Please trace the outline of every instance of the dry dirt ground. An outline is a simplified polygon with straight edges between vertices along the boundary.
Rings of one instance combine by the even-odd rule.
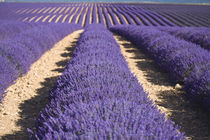
[[[48,92],[54,85],[57,79],[62,73],[67,62],[70,58],[76,42],[82,30],[80,30],[69,35],[55,45],[51,50],[47,52],[36,62],[31,66],[31,70],[24,76],[18,79],[14,85],[10,86],[7,90],[8,92],[5,97],[3,103],[0,107],[0,139],[5,140],[23,140],[28,139],[28,133],[26,129],[29,128],[33,129],[34,125],[34,119],[45,105],[48,103]],[[167,73],[165,73],[158,68],[153,61],[134,45],[119,36],[115,35],[114,37],[120,45],[121,51],[125,58],[131,71],[137,78],[149,96],[162,112],[166,113],[166,117],[169,118],[182,127],[181,131],[185,132],[188,139],[203,140],[210,138],[210,133],[209,128],[210,124],[210,120],[207,114],[202,109],[194,107],[186,100],[184,91],[180,87],[175,88],[175,84],[171,82]]]
[[[63,39],[56,44],[52,49],[47,52],[37,61],[32,65],[30,71],[24,76],[18,79],[15,84],[11,85],[7,90],[8,91],[6,95],[0,108],[0,139],[5,140],[22,140],[29,139],[29,137],[26,128],[33,128],[34,124],[34,119],[38,114],[42,108],[44,108],[48,101],[48,94],[49,90],[53,87],[57,79],[62,73],[66,64],[71,57],[72,52],[75,44],[82,30],[74,32]]]

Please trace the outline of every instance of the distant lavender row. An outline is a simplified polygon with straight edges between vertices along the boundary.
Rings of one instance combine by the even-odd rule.
[[[4,41],[0,41],[0,101],[2,100],[2,96],[6,88],[10,85],[20,76],[26,73],[29,69],[31,64],[37,60],[43,53],[51,48],[58,41],[68,34],[80,28],[81,27],[77,25],[63,24],[50,24],[46,26],[42,25],[38,26],[24,32],[13,38]]]
[[[134,7],[132,6],[126,6],[124,9],[125,11],[130,12],[139,16],[139,17],[144,24],[145,25],[152,25],[151,23],[153,23],[153,25],[169,26],[176,26],[176,24],[175,24],[169,20],[159,14],[158,14],[155,12],[147,10],[145,10],[139,7],[135,6]]]
[[[175,81],[178,82],[184,83],[184,87],[187,92],[189,96],[189,99],[197,104],[201,104],[207,108],[210,112],[210,53],[206,50],[194,44],[181,39],[175,37],[167,33],[158,30],[157,28],[137,26],[121,26],[123,25],[111,28],[112,31],[121,35],[125,37],[134,43],[138,45],[138,47],[146,51],[156,62],[163,70],[166,70]]]
[[[152,105],[152,101],[148,97],[134,76],[130,71],[124,58],[120,51],[120,48],[114,39],[112,34],[103,26],[99,24],[88,25],[83,35],[81,35],[73,53],[73,58],[69,61],[65,70],[61,77],[58,80],[56,86],[50,91],[50,102],[41,113],[36,122],[36,128],[34,133],[29,130],[32,134],[31,139],[41,140],[42,139],[61,139],[65,140],[70,139],[124,139],[140,139],[142,140],[151,139],[170,140],[168,139],[179,140],[184,139],[184,135],[177,130],[177,128],[172,121],[166,120],[163,114],[158,111],[156,106]]]
[[[159,14],[157,15],[161,15],[179,26],[195,26],[206,27],[210,27],[209,20],[210,14],[209,16],[210,10],[210,6],[208,5],[179,5],[161,4],[144,4],[142,5],[133,5],[133,7],[137,7],[138,8],[140,7],[150,12],[154,12]]]
[[[0,41],[6,40],[16,36],[18,34],[22,32],[37,26],[38,25],[33,23],[33,24],[26,23],[15,21],[0,20]]]
[[[177,28],[171,27],[159,27],[160,30],[163,31],[167,32],[175,36],[185,40],[199,45],[204,48],[208,50],[210,50],[210,29],[208,28],[189,27],[182,27],[184,28],[176,27]]]

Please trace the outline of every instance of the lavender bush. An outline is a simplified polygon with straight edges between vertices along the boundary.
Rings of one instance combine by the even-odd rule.
[[[13,83],[14,79],[16,79],[18,76],[18,70],[16,69],[15,68],[13,63],[11,62],[5,57],[1,55],[1,50],[0,52],[0,101],[2,101],[4,91],[6,88],[7,87]]]
[[[201,104],[207,108],[210,112],[210,54],[208,51],[194,44],[181,39],[175,37],[162,31],[160,31],[156,28],[139,26],[116,26],[111,28],[112,31],[121,35],[125,37],[129,40],[138,45],[138,47],[142,49],[150,55],[163,70],[166,70],[174,81],[183,83],[184,87],[188,94],[190,100],[197,104]]]
[[[102,11],[101,12],[101,8],[98,4],[97,6],[98,8],[99,22],[99,23],[104,25],[105,21],[104,22]]]
[[[97,23],[97,15],[96,11],[96,7],[95,3],[93,7],[92,18],[92,23],[95,23],[93,24]]]
[[[86,17],[85,22],[85,26],[88,26],[90,23],[90,19],[91,7],[88,7],[88,9],[85,19]]]
[[[105,7],[102,7],[102,10],[105,20],[107,26],[110,27],[112,26],[111,19],[110,19],[106,10]]]
[[[103,26],[99,24],[88,25],[83,34],[81,35],[73,53],[73,58],[68,63],[65,70],[50,93],[50,102],[41,112],[36,122],[36,129],[34,133],[30,130],[31,134],[31,139],[64,139],[62,140],[72,139],[143,139],[141,140],[150,139],[166,140],[170,139],[177,140],[184,139],[184,135],[177,130],[178,127],[171,121],[165,119],[164,114],[161,114],[153,104],[146,94],[134,75],[130,72],[124,57],[121,53],[119,46],[114,39],[112,34]]]
[[[37,26],[38,25],[34,23],[32,24],[22,22],[14,21],[0,20],[0,41],[6,40],[14,37],[20,33],[22,32],[30,29]]]
[[[204,48],[208,50],[210,50],[210,29],[208,28],[189,27],[184,27],[182,28],[178,27],[174,28],[170,27],[160,27],[159,29],[162,31],[164,31],[169,33],[175,36],[185,40],[199,45]]]

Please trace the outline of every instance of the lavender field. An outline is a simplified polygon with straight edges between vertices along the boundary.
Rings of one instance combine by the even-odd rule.
[[[202,5],[160,4],[126,3],[0,3],[0,115],[0,139],[30,139],[35,140],[56,139],[60,140],[81,139],[129,139],[154,140],[210,139],[210,51],[210,5]]]
[[[108,27],[115,25],[122,24],[132,24],[150,26],[162,26],[199,27],[209,27],[210,21],[209,6],[197,5],[174,5],[142,4],[134,4],[112,3],[55,3],[57,4],[49,3],[1,3],[1,19],[22,21],[27,22],[34,23],[48,23],[46,22],[55,23],[74,23],[83,26],[83,27],[93,23],[99,23],[103,24]]]

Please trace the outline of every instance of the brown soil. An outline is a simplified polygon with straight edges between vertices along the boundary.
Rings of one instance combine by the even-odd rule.
[[[62,73],[66,64],[71,57],[71,53],[72,53],[75,42],[78,38],[82,30],[79,30],[67,36],[55,45],[52,49],[47,52],[37,61],[32,65],[30,71],[24,76],[18,79],[15,84],[11,85],[7,90],[8,91],[6,95],[0,108],[0,139],[7,140],[22,140],[29,139],[28,133],[26,129],[29,128],[33,129],[34,125],[34,119],[38,114],[42,108],[44,108],[48,101],[48,94],[49,90],[53,87],[57,79]]]
[[[185,96],[185,92],[177,86],[176,86],[171,82],[168,74],[160,70],[153,61],[140,50],[136,48],[136,46],[125,40],[126,39],[116,35],[115,34],[115,38],[120,45],[121,51],[125,58],[131,71],[137,78],[142,85],[144,89],[149,96],[163,113],[166,113],[166,118],[170,118],[172,120],[177,124],[182,127],[180,132],[185,132],[187,139],[204,140],[210,139],[210,119],[207,113],[203,110],[199,108],[192,106],[186,98]]]

